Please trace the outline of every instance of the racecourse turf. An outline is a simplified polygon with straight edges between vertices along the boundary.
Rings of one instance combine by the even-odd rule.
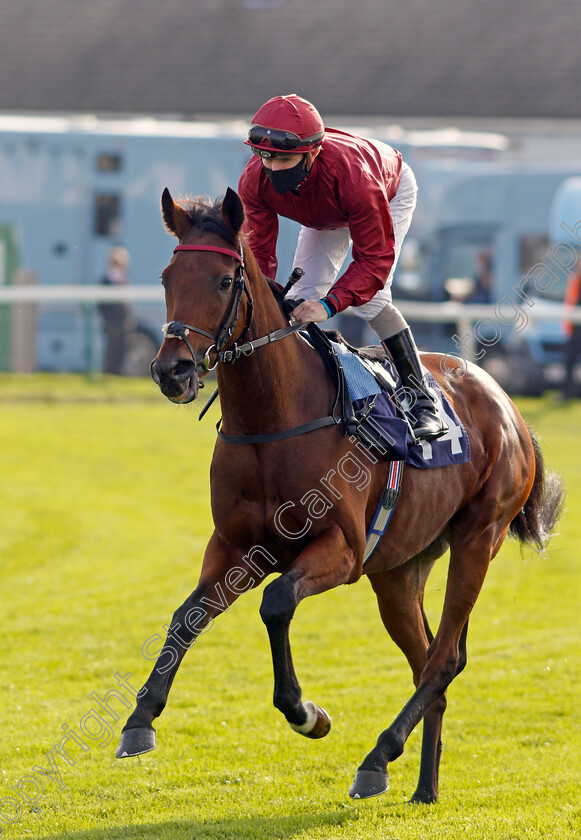
[[[241,840],[356,840],[458,840],[563,840],[579,836],[580,760],[579,674],[581,495],[581,402],[560,403],[554,395],[517,401],[524,415],[539,433],[548,465],[562,475],[567,488],[567,506],[554,539],[542,556],[508,541],[493,562],[470,624],[467,668],[450,687],[438,805],[407,806],[419,767],[420,727],[411,735],[403,756],[391,765],[391,790],[375,800],[352,802],[346,794],[357,766],[412,693],[409,667],[383,630],[368,581],[306,600],[298,609],[290,633],[303,695],[326,708],[334,722],[328,738],[314,742],[293,733],[272,705],[272,669],[266,633],[258,614],[262,587],[242,597],[189,651],[174,684],[167,709],[156,723],[159,749],[140,758],[116,760],[113,753],[131,704],[131,689],[141,686],[152,665],[144,656],[196,582],[203,550],[211,530],[208,471],[215,435],[216,411],[198,424],[199,401],[189,408],[169,405],[150,382],[102,377],[0,375],[2,643],[2,728],[0,774],[0,837],[63,840]],[[447,565],[442,557],[429,580],[426,602],[432,625],[437,625]]]

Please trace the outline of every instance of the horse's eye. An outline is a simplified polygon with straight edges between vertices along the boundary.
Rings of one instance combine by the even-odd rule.
[[[232,282],[232,277],[228,276],[226,276],[221,280],[220,287],[222,289],[227,289],[231,287],[233,280]]]

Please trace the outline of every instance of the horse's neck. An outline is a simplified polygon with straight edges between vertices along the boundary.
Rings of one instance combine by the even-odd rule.
[[[317,403],[324,405],[325,388],[316,385],[315,377],[321,373],[313,368],[313,350],[301,339],[294,334],[259,348],[249,356],[240,358],[233,364],[220,364],[217,372],[223,418],[223,430],[228,433],[245,433],[252,434],[266,430],[277,430],[302,422],[307,412],[317,411]],[[255,339],[288,325],[265,280],[261,278],[251,283],[254,300],[254,313],[248,336],[250,340]]]

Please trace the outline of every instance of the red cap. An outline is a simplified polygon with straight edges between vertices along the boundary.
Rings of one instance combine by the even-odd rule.
[[[299,153],[312,150],[322,142],[324,131],[324,124],[318,111],[311,103],[296,94],[272,97],[257,111],[252,120],[252,125],[283,132],[291,132],[306,142],[298,145],[291,151]],[[245,144],[261,149],[272,151],[274,145],[270,141],[260,142],[253,142],[249,140]]]

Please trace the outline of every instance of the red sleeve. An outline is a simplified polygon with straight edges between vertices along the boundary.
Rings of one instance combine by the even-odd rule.
[[[383,185],[378,184],[371,179],[363,179],[363,181],[352,185],[347,200],[346,212],[348,217],[350,235],[352,240],[352,262],[330,291],[338,300],[342,310],[351,305],[361,305],[369,301],[379,291],[383,288],[393,265],[395,254],[395,238],[389,202]]]
[[[278,266],[276,251],[279,227],[278,214],[269,207],[260,197],[260,176],[262,168],[261,162],[256,159],[260,168],[257,170],[254,159],[251,159],[244,169],[240,178],[238,191],[243,202],[245,212],[244,233],[262,272],[268,279],[275,280]]]

